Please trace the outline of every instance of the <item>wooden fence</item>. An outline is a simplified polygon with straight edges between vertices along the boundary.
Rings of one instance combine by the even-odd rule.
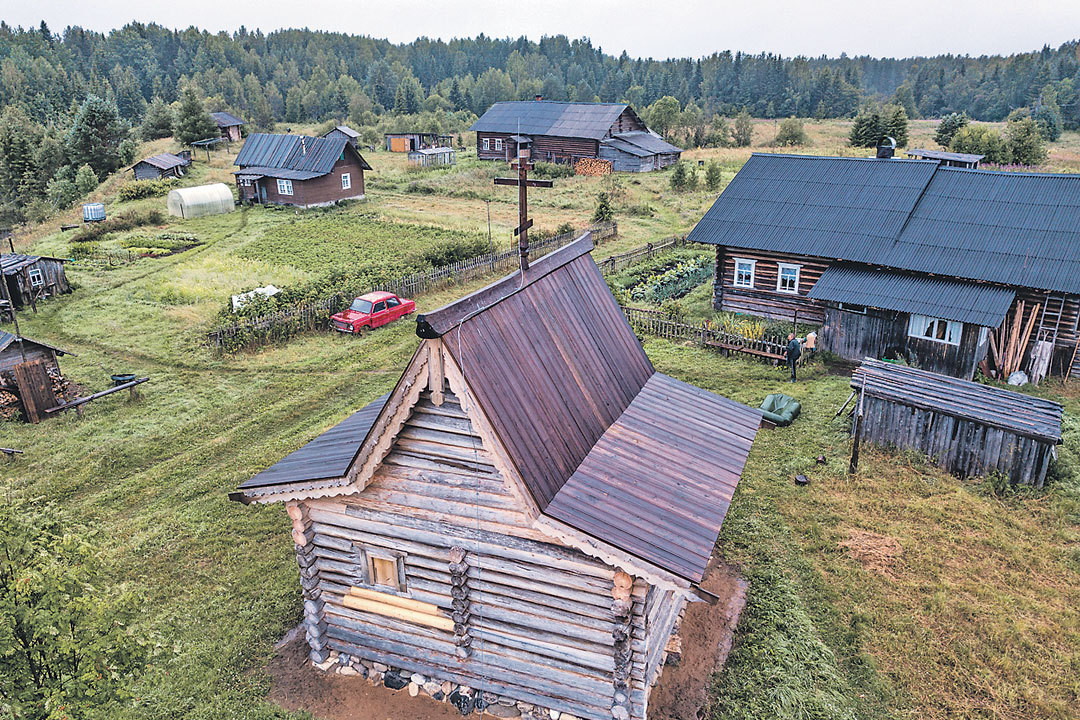
[[[301,332],[329,328],[330,316],[348,306],[355,297],[369,292],[385,291],[406,297],[413,297],[517,267],[519,262],[518,248],[513,247],[506,250],[481,255],[392,280],[373,287],[342,291],[326,298],[240,321],[211,331],[206,336],[206,344],[219,353],[254,347],[285,340]],[[536,257],[562,247],[580,236],[581,231],[574,231],[530,243],[530,252]],[[610,222],[596,224],[590,227],[594,243],[617,235],[617,223]],[[661,250],[654,248],[650,252],[650,257]],[[636,253],[639,249],[625,255]]]
[[[607,275],[616,273],[638,263],[686,245],[685,237],[675,236],[657,243],[650,243],[622,254],[610,256],[596,263],[603,274]]]
[[[698,324],[690,324],[677,321],[662,311],[622,306],[623,312],[632,328],[637,332],[671,340],[692,341],[729,352],[738,352],[752,355],[775,363],[784,360],[787,342],[783,338],[767,336],[755,338],[727,331],[706,320]]]

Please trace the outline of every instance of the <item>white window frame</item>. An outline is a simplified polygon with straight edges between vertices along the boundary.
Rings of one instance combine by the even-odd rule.
[[[278,178],[277,181],[277,190],[279,195],[293,196],[293,185],[291,180]]]
[[[915,314],[910,314],[908,333],[910,337],[953,346],[959,346],[961,341],[963,329],[963,323],[955,321]],[[937,338],[937,331],[941,323],[945,323],[945,339]]]
[[[495,138],[494,143],[494,147],[495,151],[501,151],[503,148],[503,142],[501,138]]]
[[[845,312],[866,315],[867,313],[867,306],[863,305],[858,305],[846,303],[839,303],[839,309]]]
[[[351,173],[341,173],[341,189],[346,190],[351,189]]]
[[[733,287],[754,289],[756,278],[756,260],[741,258],[734,258],[734,268]],[[749,283],[740,283],[739,278],[741,264],[748,264],[750,267],[750,276]]]
[[[490,139],[488,138],[483,138],[483,150],[488,151],[490,150]]]
[[[40,287],[44,285],[45,283],[42,271],[36,268],[31,268],[28,272],[30,283],[32,288]]]
[[[801,265],[790,263],[778,263],[777,285],[776,288],[777,292],[788,294],[798,294],[801,274]],[[787,289],[782,286],[783,274],[785,270],[795,270],[795,281],[793,289]]]

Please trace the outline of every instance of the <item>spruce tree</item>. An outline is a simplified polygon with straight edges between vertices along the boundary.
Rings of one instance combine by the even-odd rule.
[[[670,185],[673,190],[678,191],[682,191],[686,188],[687,180],[687,172],[685,163],[681,162],[676,163],[670,180]]]
[[[722,170],[720,164],[715,161],[711,161],[706,165],[705,180],[705,185],[707,190],[711,192],[718,190],[722,182]]]
[[[91,94],[81,106],[66,139],[69,161],[74,168],[88,163],[99,177],[104,177],[118,168],[122,162],[118,150],[121,142],[128,137],[130,127],[120,116],[116,104]]]
[[[893,105],[885,109],[883,120],[883,135],[878,142],[885,136],[891,137],[895,140],[898,147],[903,147],[907,146],[909,138],[909,124],[907,112],[902,105]]]
[[[939,124],[934,138],[936,143],[944,148],[949,148],[952,142],[953,138],[960,130],[968,125],[970,120],[966,112],[958,113],[953,112],[943,117]]]
[[[140,135],[145,140],[150,140],[169,137],[173,134],[174,114],[170,106],[165,103],[160,97],[155,97],[148,106],[142,123],[140,127]]]
[[[196,88],[189,85],[183,90],[180,107],[176,120],[174,135],[177,141],[185,145],[200,140],[216,137],[218,133],[217,127],[206,108]]]

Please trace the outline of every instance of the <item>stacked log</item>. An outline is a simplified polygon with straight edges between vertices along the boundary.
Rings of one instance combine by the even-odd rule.
[[[1012,373],[1020,369],[1042,304],[1036,302],[1028,317],[1027,323],[1024,323],[1025,301],[1018,301],[1011,324],[1007,315],[1000,328],[989,335],[991,353],[997,378],[1006,381]]]
[[[595,158],[581,158],[575,165],[575,173],[579,175],[597,177],[607,175],[613,173],[613,166],[612,161]]]
[[[632,599],[633,579],[629,574],[619,570],[614,576],[612,594],[613,598],[612,609],[615,616],[615,626],[612,633],[614,644],[614,685],[613,704],[611,709],[613,720],[627,720],[631,714],[630,694],[629,687],[633,664],[633,653],[631,644],[632,632],[632,613],[633,603]]]
[[[314,533],[306,506],[295,502],[285,504],[292,523],[292,535],[299,568],[304,610],[304,618],[303,623],[306,639],[311,649],[310,658],[316,664],[327,662],[330,654],[326,634],[327,624],[323,616],[323,603],[319,586],[317,559],[313,542]]]
[[[471,654],[472,637],[469,631],[469,625],[471,618],[471,609],[469,597],[467,552],[462,548],[456,546],[451,549],[449,567],[451,579],[451,591],[454,627],[454,635],[458,658],[467,659]]]

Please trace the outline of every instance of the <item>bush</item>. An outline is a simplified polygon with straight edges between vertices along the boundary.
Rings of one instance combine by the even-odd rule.
[[[954,112],[942,118],[935,134],[935,141],[942,147],[948,149],[950,146],[953,138],[958,132],[969,124],[970,119],[965,112],[959,113]]]
[[[162,179],[158,180],[141,180],[125,182],[118,190],[116,198],[120,201],[131,201],[165,195],[178,184],[176,179]]]
[[[116,215],[105,220],[86,225],[80,232],[70,240],[74,243],[82,243],[100,240],[109,233],[129,230],[139,227],[150,225],[160,225],[164,220],[164,215],[160,210],[155,209],[144,212],[132,212]]]
[[[752,141],[753,121],[748,111],[744,109],[736,116],[734,124],[734,129],[732,133],[732,144],[736,147],[749,147]]]
[[[424,266],[435,267],[447,265],[490,252],[490,246],[486,238],[478,236],[471,238],[441,242],[421,252],[417,257],[418,263]]]
[[[168,254],[185,251],[202,244],[197,236],[186,233],[173,233],[165,232],[154,235],[136,234],[122,239],[117,243],[120,247],[129,249],[136,252],[147,250],[158,252],[140,252],[140,254]]]
[[[804,128],[803,121],[795,117],[789,117],[781,122],[778,133],[773,142],[774,145],[782,147],[787,146],[801,146],[807,144],[809,140]]]
[[[614,217],[614,210],[611,205],[607,192],[600,192],[597,197],[597,204],[591,219],[594,222],[610,222]]]
[[[544,162],[537,162],[534,166],[532,173],[535,177],[550,179],[556,179],[573,177],[575,175],[574,166],[567,164],[563,164]]]
[[[1011,155],[1008,146],[999,132],[985,125],[966,125],[956,132],[951,141],[950,150],[955,152],[977,154],[984,155],[986,163],[1009,164]]]
[[[1036,122],[1031,116],[1008,120],[1006,126],[1005,137],[1012,163],[1031,166],[1040,164],[1046,161],[1048,155],[1043,138]]]

